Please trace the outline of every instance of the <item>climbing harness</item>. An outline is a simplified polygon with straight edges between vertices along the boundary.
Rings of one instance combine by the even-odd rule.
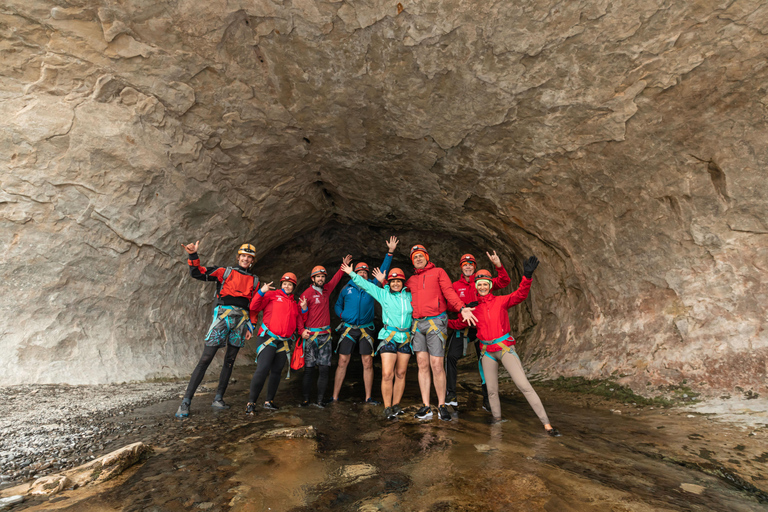
[[[374,325],[373,323],[363,326],[354,325],[343,322],[337,326],[336,331],[340,331],[343,325],[347,328],[343,332],[339,338],[339,342],[336,349],[335,353],[337,354],[342,341],[346,336],[354,342],[357,342],[349,334],[350,331],[354,329],[359,329],[361,333],[361,338],[364,338],[370,343],[372,351],[374,348],[374,341],[370,334],[369,334],[367,330],[374,330]]]
[[[381,341],[375,351],[374,356],[379,353],[380,350],[394,338],[397,332],[406,333],[406,338],[404,342],[397,343],[397,348],[399,349],[408,344],[413,352],[411,341],[411,334],[409,329],[403,329],[386,325],[385,324],[383,328],[390,332],[389,333],[388,337]]]
[[[248,311],[240,307],[228,305],[221,305],[215,307],[213,314],[213,320],[204,340],[208,342],[214,331],[224,323],[229,331],[237,331],[245,324],[249,332],[253,332],[253,326],[250,321]]]
[[[257,348],[256,362],[258,363],[258,357],[263,350],[268,346],[272,346],[276,348],[276,354],[280,352],[287,352],[287,358],[291,360],[291,351],[289,342],[295,338],[293,337],[282,337],[277,335],[270,331],[264,323],[262,323],[259,332],[259,337],[269,336],[269,338]],[[288,373],[286,380],[290,379],[290,367],[289,365]],[[275,342],[277,341],[282,342],[282,346],[280,348]]]
[[[445,346],[447,338],[446,334],[441,330],[437,327],[434,321],[436,319],[443,319],[447,316],[444,312],[439,315],[419,318],[414,319],[411,330],[411,336],[415,335],[418,328],[418,321],[428,321],[430,325],[425,334],[426,335],[433,331],[438,333],[442,340],[442,349],[445,350]]]
[[[511,339],[514,340],[510,333],[508,333],[500,337],[490,341],[487,341],[478,339],[481,345],[481,354],[478,363],[482,384],[485,384],[485,378],[482,366],[482,357],[485,356],[498,362],[501,362],[505,354],[511,351],[519,360],[519,356],[514,349],[514,345],[506,345],[501,342]],[[488,352],[488,347],[492,347],[500,349],[492,352]],[[491,354],[501,353],[497,356]]]
[[[323,348],[327,344],[331,337],[328,337],[322,345],[319,344],[318,337],[322,334],[331,334],[330,325],[318,328],[305,328],[313,333],[306,341],[309,342],[314,341],[318,348],[319,349]]]

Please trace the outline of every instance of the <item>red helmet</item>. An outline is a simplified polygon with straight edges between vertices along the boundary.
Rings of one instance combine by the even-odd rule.
[[[417,245],[412,246],[411,250],[410,251],[410,257],[412,261],[414,254],[420,252],[424,254],[425,258],[429,261],[429,256],[427,251],[425,247],[417,244]]]
[[[327,272],[325,268],[322,266],[316,266],[312,269],[310,277],[313,278],[315,275],[324,274],[327,276]]]
[[[401,279],[399,280],[405,281],[405,276],[403,271],[399,268],[394,268],[389,271],[388,281],[390,281],[396,279]]]
[[[369,271],[369,268],[367,264],[363,262],[360,262],[356,264],[354,268],[354,272],[361,270]]]
[[[482,269],[476,272],[474,276],[475,278],[475,284],[476,288],[479,281],[487,281],[492,289],[493,284],[492,281],[492,274],[488,270]]]
[[[280,281],[281,283],[285,281],[286,281],[290,282],[297,286],[297,279],[295,274],[291,272],[287,272],[281,277]]]
[[[461,266],[462,268],[465,263],[471,263],[476,266],[476,261],[473,255],[469,254],[465,254],[461,257],[460,262],[460,268]]]

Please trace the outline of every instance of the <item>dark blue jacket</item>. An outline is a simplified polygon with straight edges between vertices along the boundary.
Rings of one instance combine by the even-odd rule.
[[[374,299],[367,293],[350,280],[341,291],[334,308],[337,315],[345,322],[352,325],[359,325],[364,326],[372,323],[374,316]],[[387,254],[380,268],[381,271],[387,274],[392,262],[392,256]],[[379,285],[378,281],[373,278],[369,278],[368,281]]]

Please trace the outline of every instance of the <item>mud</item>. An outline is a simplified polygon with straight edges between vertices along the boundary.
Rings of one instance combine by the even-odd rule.
[[[410,369],[404,404],[412,404],[408,414],[393,422],[382,419],[382,408],[362,404],[363,393],[360,364],[351,365],[340,402],[321,409],[299,408],[301,371],[283,383],[275,401],[282,407],[277,413],[260,410],[253,418],[243,415],[252,367],[238,367],[227,397],[233,409],[214,413],[209,406],[212,395],[204,389],[194,399],[190,418],[182,421],[171,418],[180,400],[165,400],[124,415],[101,419],[104,428],[130,426],[119,442],[143,441],[155,445],[156,455],[107,484],[65,491],[52,497],[30,497],[12,510],[130,511],[223,510],[248,511],[375,510],[440,510],[652,511],[665,510],[734,511],[768,510],[767,429],[759,423],[750,426],[719,420],[717,413],[697,414],[692,407],[657,408],[535,385],[555,426],[560,429],[564,437],[550,439],[514,385],[502,382],[502,409],[507,422],[490,426],[488,413],[482,410],[478,379],[469,365],[462,370],[458,407],[451,422],[431,421],[420,423],[412,418],[418,398],[415,368]],[[278,433],[313,425],[312,435],[285,438]]]

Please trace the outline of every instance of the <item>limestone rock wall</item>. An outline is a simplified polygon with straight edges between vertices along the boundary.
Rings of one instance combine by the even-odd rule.
[[[374,234],[433,232],[436,255],[448,265],[462,243],[477,251],[494,247],[512,267],[533,252],[542,260],[526,312],[516,312],[526,364],[538,375],[622,376],[633,387],[683,381],[702,388],[764,388],[768,371],[765,307],[768,289],[766,142],[768,9],[761,2],[515,1],[246,0],[188,1],[6,0],[0,13],[0,262],[5,278],[0,303],[0,384],[27,382],[105,382],[188,374],[199,352],[201,334],[209,321],[211,290],[188,278],[179,242],[200,239],[203,260],[226,265],[239,242],[253,241],[261,256],[287,251],[296,237],[324,233],[344,239],[342,225]],[[278,275],[284,262],[260,262],[259,272]],[[313,263],[307,255],[292,267],[305,274]]]

